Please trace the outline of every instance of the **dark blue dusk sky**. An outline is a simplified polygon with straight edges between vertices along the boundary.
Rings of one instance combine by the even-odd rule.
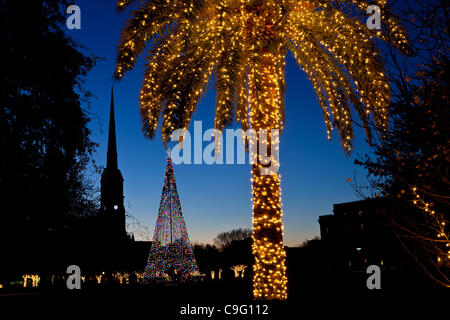
[[[318,216],[331,213],[333,203],[357,200],[348,178],[352,179],[356,170],[359,182],[365,182],[365,171],[352,163],[355,156],[369,151],[362,131],[356,128],[355,148],[351,157],[346,157],[342,151],[335,131],[331,144],[326,137],[326,132],[321,110],[316,100],[312,86],[290,55],[286,70],[287,89],[286,94],[286,120],[285,129],[281,137],[280,153],[282,184],[282,194],[285,244],[292,246],[319,234]],[[145,139],[142,133],[138,104],[138,97],[143,77],[143,58],[141,58],[133,71],[125,75],[123,80],[115,84],[116,128],[119,167],[125,180],[124,185],[125,206],[127,211],[138,219],[140,223],[149,227],[153,234],[162,190],[166,160],[166,153],[159,135],[153,140]],[[191,242],[211,242],[218,233],[240,227],[251,227],[251,202],[250,165],[216,165],[174,165],[182,208]],[[94,54],[102,58],[89,74],[85,86],[94,96],[90,108],[92,137],[99,145],[94,157],[98,165],[106,165],[106,155],[111,79],[121,30],[130,12],[117,13],[114,0],[78,0],[74,3],[81,8],[81,30],[67,30],[68,34],[86,48],[85,53]],[[215,100],[215,89],[211,85],[198,106],[193,121],[203,121],[203,131],[213,127]],[[93,176],[99,186],[100,176]]]

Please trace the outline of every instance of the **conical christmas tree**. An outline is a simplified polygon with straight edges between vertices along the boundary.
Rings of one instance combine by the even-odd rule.
[[[146,266],[145,273],[145,277],[163,277],[167,275],[175,274],[185,278],[198,272],[198,269],[189,239],[184,221],[173,170],[172,159],[168,157],[164,183],[158,216],[154,233],[153,240]]]

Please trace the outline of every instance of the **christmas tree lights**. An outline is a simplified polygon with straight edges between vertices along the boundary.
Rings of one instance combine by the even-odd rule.
[[[405,53],[409,50],[406,32],[387,6],[385,0],[372,1],[354,0],[331,1],[327,0],[176,0],[158,1],[146,0],[134,13],[123,31],[116,66],[116,78],[120,78],[135,66],[137,58],[143,51],[147,40],[152,43],[148,56],[144,80],[140,94],[140,108],[145,134],[149,137],[154,137],[160,117],[163,142],[168,142],[174,129],[187,129],[198,102],[208,85],[209,80],[214,73],[217,95],[214,128],[221,131],[236,118],[241,124],[243,129],[266,130],[268,137],[257,136],[256,145],[266,144],[272,165],[278,168],[278,163],[271,155],[279,150],[270,150],[270,141],[277,138],[271,134],[272,130],[282,130],[284,123],[285,61],[288,50],[292,52],[299,65],[309,77],[323,112],[328,138],[332,138],[332,129],[336,127],[345,152],[351,152],[353,135],[351,105],[355,108],[370,140],[372,122],[376,129],[383,130],[387,127],[390,90],[379,52],[376,47],[376,38],[386,41]],[[255,257],[253,289],[254,297],[260,299],[286,299],[288,294],[283,243],[280,177],[276,172],[265,175],[266,167],[259,161],[252,166],[253,219],[253,252]],[[382,13],[382,30],[369,30],[366,25],[366,11],[370,3],[378,5]],[[134,1],[130,0],[119,0],[118,8],[123,11]],[[361,20],[352,17],[357,12]]]
[[[168,157],[165,178],[157,221],[154,233],[153,240],[146,266],[145,272],[145,276],[150,278],[157,277],[164,277],[173,273],[185,278],[198,273],[198,269],[188,235],[183,217],[175,180],[171,158]]]

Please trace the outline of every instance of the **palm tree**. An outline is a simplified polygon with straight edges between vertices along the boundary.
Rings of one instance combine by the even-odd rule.
[[[118,79],[134,67],[137,57],[141,55],[147,42],[152,43],[148,53],[144,80],[140,96],[140,109],[143,121],[144,133],[152,139],[161,117],[163,142],[167,142],[175,129],[187,129],[196,106],[214,72],[217,96],[214,126],[220,132],[235,119],[240,122],[244,131],[250,128],[256,130],[258,146],[261,141],[270,155],[279,150],[271,150],[272,130],[282,130],[284,121],[285,59],[289,49],[311,81],[323,112],[329,140],[333,128],[337,128],[344,151],[350,152],[353,139],[351,105],[356,110],[370,140],[372,128],[382,130],[387,127],[390,91],[374,38],[380,38],[402,50],[406,50],[408,44],[405,32],[387,7],[385,0],[378,0],[383,16],[383,30],[369,30],[365,23],[351,17],[354,12],[365,13],[368,6],[367,1],[356,0],[143,0],[124,28],[119,47],[115,74]],[[255,259],[253,285],[254,297],[260,299],[287,299],[287,282],[283,241],[280,178],[276,171],[269,175],[262,173],[265,167],[259,159],[252,165],[253,221],[253,252]],[[119,0],[118,9],[124,11],[134,0]],[[260,129],[267,130],[267,136],[260,136]]]

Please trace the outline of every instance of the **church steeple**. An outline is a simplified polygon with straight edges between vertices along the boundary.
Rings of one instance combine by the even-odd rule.
[[[114,96],[113,89],[112,87],[111,92],[110,116],[109,123],[108,148],[107,155],[107,166],[105,166],[109,169],[116,170],[118,169],[117,155],[116,138],[115,126],[114,103]]]
[[[125,215],[123,188],[123,177],[118,167],[117,154],[114,107],[114,99],[113,88],[111,94],[110,114],[109,125],[108,145],[106,166],[103,171],[101,178],[101,210],[102,228],[103,232],[113,238],[118,238],[122,237],[126,234]]]

